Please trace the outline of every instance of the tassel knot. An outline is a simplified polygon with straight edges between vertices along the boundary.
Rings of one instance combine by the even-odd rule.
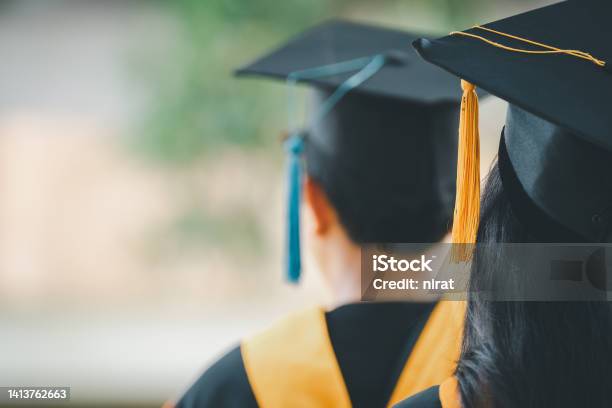
[[[470,92],[475,91],[475,85],[467,81],[463,80],[461,80],[461,87],[464,92]]]
[[[291,136],[285,141],[284,145],[285,151],[293,156],[300,156],[304,149],[303,143],[303,139],[302,135],[297,134]]]

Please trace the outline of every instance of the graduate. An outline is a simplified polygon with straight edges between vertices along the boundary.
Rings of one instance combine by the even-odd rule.
[[[314,308],[294,314],[260,334],[249,337],[210,367],[179,400],[176,407],[336,407],[387,407],[450,376],[458,356],[463,308],[460,302],[439,302],[426,296],[409,302],[360,303],[360,244],[397,242],[438,243],[449,233],[455,192],[457,133],[460,95],[452,76],[422,61],[410,46],[418,35],[343,21],[331,21],[313,28],[237,72],[242,76],[269,77],[287,81],[289,87],[301,82],[312,88],[313,107],[304,126],[293,121],[285,144],[288,158],[287,278],[292,282],[299,281],[301,269],[300,235],[305,237],[338,306],[332,310]],[[300,207],[310,226],[300,232]],[[295,100],[288,101],[292,118]]]
[[[521,243],[612,243],[612,49],[611,2],[567,1],[433,40],[419,39],[414,45],[423,58],[463,79],[464,96],[461,120],[457,194],[453,240],[458,243]],[[444,382],[398,404],[397,408],[483,408],[578,407],[601,408],[612,406],[612,310],[604,289],[599,296],[581,301],[488,301],[478,293],[491,282],[521,282],[528,278],[519,270],[511,276],[497,274],[499,258],[494,250],[479,255],[472,272],[462,352],[455,375]],[[506,124],[502,132],[497,162],[488,177],[481,204],[479,200],[477,101],[474,91],[475,85],[509,102]]]

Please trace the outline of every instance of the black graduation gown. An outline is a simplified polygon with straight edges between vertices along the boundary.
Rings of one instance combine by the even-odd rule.
[[[343,306],[325,314],[330,339],[353,407],[373,408],[386,406],[408,357],[435,304],[431,303],[357,303]],[[257,407],[256,399],[249,383],[239,347],[235,347],[204,372],[182,397],[176,405],[177,408]]]
[[[411,397],[395,405],[393,408],[443,408],[440,400],[439,393],[439,386],[434,386]]]

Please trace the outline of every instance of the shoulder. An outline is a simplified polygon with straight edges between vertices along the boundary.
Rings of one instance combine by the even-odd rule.
[[[200,376],[181,398],[175,408],[201,408],[216,407],[241,408],[258,407],[255,398],[248,381],[241,354],[240,347],[235,347],[217,361]]]
[[[434,386],[411,397],[397,404],[392,408],[442,408],[442,407],[439,395],[439,386]]]

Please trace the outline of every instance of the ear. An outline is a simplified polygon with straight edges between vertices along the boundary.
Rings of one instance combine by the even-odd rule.
[[[306,204],[310,207],[314,221],[316,234],[321,235],[325,234],[332,225],[334,217],[334,211],[332,206],[322,188],[317,182],[310,177],[306,176],[304,183],[304,199]]]

